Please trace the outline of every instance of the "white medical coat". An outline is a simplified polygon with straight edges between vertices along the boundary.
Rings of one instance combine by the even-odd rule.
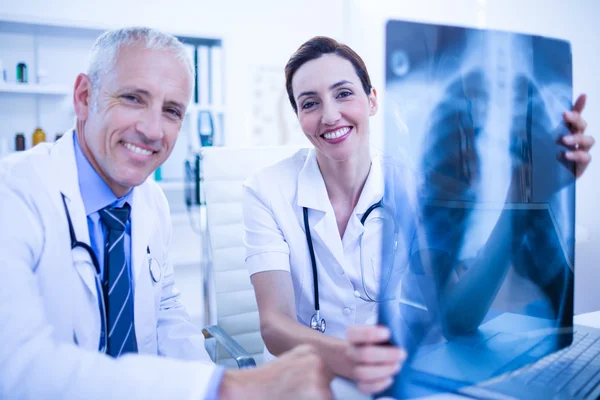
[[[362,301],[357,295],[365,295],[362,284],[360,261],[360,249],[361,237],[365,231],[360,219],[368,208],[382,199],[384,192],[384,170],[386,163],[383,158],[373,154],[371,168],[362,192],[342,239],[339,233],[334,212],[313,150],[303,149],[291,157],[255,173],[244,184],[243,210],[245,231],[246,263],[251,275],[262,271],[281,270],[290,272],[293,283],[297,318],[300,323],[309,326],[311,317],[315,312],[311,261],[304,229],[303,206],[308,209],[309,222],[317,264],[321,315],[326,321],[328,335],[344,338],[347,326],[354,324],[363,325],[377,323],[378,303]],[[363,243],[364,279],[369,295],[378,295],[381,258],[381,231],[377,225],[370,224],[369,220],[381,216],[382,210],[377,208],[366,221],[367,231]]]
[[[69,231],[61,194],[65,194],[77,239],[89,244],[89,233],[84,206],[79,190],[72,130],[55,144],[41,144],[29,151],[15,154],[0,162],[0,329],[0,398],[123,399],[202,398],[215,368],[205,351],[202,333],[191,324],[174,286],[172,265],[167,253],[171,232],[171,223],[167,201],[159,187],[151,180],[133,190],[132,213],[131,263],[134,297],[135,332],[140,355],[127,355],[116,360],[98,352],[101,322],[94,274],[95,270],[87,251],[78,248],[71,251]],[[162,279],[156,284],[150,275],[147,257],[147,246],[162,268]]]

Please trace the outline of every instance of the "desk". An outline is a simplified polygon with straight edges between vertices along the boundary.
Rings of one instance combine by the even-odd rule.
[[[352,383],[346,380],[336,378],[332,384],[335,399],[362,400],[370,399],[370,397],[360,393]],[[600,329],[600,311],[577,315],[574,318],[574,324]],[[471,399],[463,396],[449,393],[442,393],[420,398],[420,400],[439,400],[443,399],[460,400]]]
[[[600,329],[600,311],[593,312],[577,315],[574,318],[574,324],[579,325],[591,327]]]

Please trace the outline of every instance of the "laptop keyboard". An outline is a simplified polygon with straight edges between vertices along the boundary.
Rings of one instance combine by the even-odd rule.
[[[587,333],[575,332],[572,345],[546,357],[526,368],[521,370],[513,377],[524,382],[529,385],[542,386],[571,396],[584,397],[597,386],[586,387],[600,371],[600,336]]]

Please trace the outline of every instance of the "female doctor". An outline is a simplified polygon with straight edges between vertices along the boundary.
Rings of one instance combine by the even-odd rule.
[[[347,329],[350,325],[372,325],[376,323],[378,283],[380,229],[365,229],[363,224],[383,211],[374,207],[383,197],[386,162],[371,153],[369,145],[369,117],[377,113],[377,98],[364,63],[352,49],[327,37],[315,37],[302,45],[290,59],[286,67],[286,89],[303,131],[315,148],[302,151],[253,175],[244,185],[244,213],[246,260],[258,303],[262,336],[269,352],[276,356],[303,342],[314,345],[334,374],[357,381],[359,390],[369,393],[385,390],[400,367],[405,356],[402,350],[385,344],[388,335],[384,331],[380,342],[362,347],[354,347],[365,333],[378,331]],[[590,161],[588,150],[593,144],[593,138],[581,134],[568,136],[565,145],[579,145],[565,156],[576,163],[579,176]],[[586,124],[579,115],[586,98],[579,98],[573,112],[565,114],[564,119],[571,124],[573,133],[583,133]]]

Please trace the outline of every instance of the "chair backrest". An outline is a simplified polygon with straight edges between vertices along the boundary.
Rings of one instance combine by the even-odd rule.
[[[262,168],[275,163],[295,153],[300,147],[278,146],[274,147],[232,148],[225,147],[203,148],[200,165],[204,198],[206,203],[207,229],[211,262],[204,264],[208,269],[205,273],[209,282],[205,287],[208,292],[205,296],[209,306],[209,323],[218,325],[237,341],[243,348],[254,356],[257,364],[261,363],[264,344],[261,338],[256,300],[245,263],[245,250],[243,242],[242,207],[242,184],[252,173]],[[235,366],[235,361],[218,345],[215,349],[209,349],[214,361],[225,366]]]

